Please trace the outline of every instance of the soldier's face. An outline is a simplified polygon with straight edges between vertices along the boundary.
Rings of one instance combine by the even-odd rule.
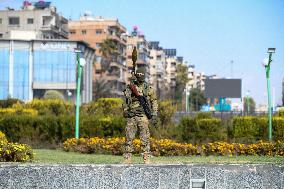
[[[145,80],[145,74],[143,73],[136,73],[136,77],[138,82],[144,82]]]

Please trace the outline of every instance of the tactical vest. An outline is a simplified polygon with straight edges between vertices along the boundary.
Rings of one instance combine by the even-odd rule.
[[[131,94],[131,99],[127,99],[130,101],[126,104],[128,104],[130,113],[134,114],[135,115],[139,115],[144,114],[144,111],[142,106],[141,106],[139,101],[136,96],[132,93]],[[149,104],[149,98],[148,91],[149,93],[149,88],[148,84],[144,83],[143,86],[143,90],[142,88],[143,92],[142,90],[143,96],[145,96],[147,99]],[[131,87],[127,86],[129,89],[130,91],[130,88]]]

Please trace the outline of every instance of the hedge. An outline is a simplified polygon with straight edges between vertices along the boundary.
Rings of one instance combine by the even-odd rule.
[[[187,142],[197,143],[214,141],[221,140],[226,140],[226,132],[225,128],[221,125],[221,120],[216,118],[207,118],[203,119],[203,118],[199,119],[197,116],[197,118],[183,117],[180,122],[178,126],[180,130],[181,140]]]
[[[75,115],[44,115],[40,116],[26,115],[22,115],[4,114],[0,119],[0,128],[6,135],[8,139],[14,142],[23,142],[31,145],[36,148],[43,147],[56,147],[66,139],[74,136],[75,120]],[[97,136],[101,137],[120,136],[124,136],[124,128],[126,123],[124,118],[119,116],[109,116],[103,117],[82,115],[80,118],[80,136],[85,137],[90,137]]]
[[[271,142],[259,141],[254,144],[241,144],[237,143],[217,142],[203,144],[199,144],[195,145],[190,143],[179,143],[172,140],[164,139],[158,140],[151,138],[151,142],[150,142],[152,154],[156,156],[174,156],[197,155],[219,155],[223,156],[250,155],[273,156],[284,156],[284,142],[276,141],[278,142]],[[64,142],[63,147],[63,151],[73,151],[83,153],[97,153],[118,155],[122,155],[124,152],[125,137],[117,138],[103,138],[95,137],[93,138],[78,138],[80,139],[72,138],[68,139]],[[137,154],[141,154],[141,142],[138,138],[133,141],[134,151],[133,153]]]
[[[268,119],[265,117],[236,117],[234,118],[233,119],[233,126],[232,137],[236,140],[234,141],[243,142],[254,142],[258,140],[264,140],[268,138]],[[272,124],[273,128],[272,133],[273,139],[274,141],[279,140],[284,140],[284,117],[273,117]]]

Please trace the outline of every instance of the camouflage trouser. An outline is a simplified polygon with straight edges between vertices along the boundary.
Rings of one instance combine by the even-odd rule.
[[[150,143],[149,138],[150,140],[150,134],[148,124],[149,126],[149,121],[145,114],[141,117],[136,116],[129,118],[127,118],[126,133],[126,137],[125,152],[124,156],[126,157],[130,155],[131,155],[134,150],[133,143],[132,143],[135,137],[135,135],[137,131],[137,127],[138,127],[140,132],[140,136],[142,152],[145,153],[149,153],[150,151]]]

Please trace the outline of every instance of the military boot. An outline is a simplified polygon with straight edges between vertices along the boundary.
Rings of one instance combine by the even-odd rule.
[[[144,165],[145,164],[150,164],[151,163],[149,158],[150,158],[149,154],[148,153],[144,153],[143,156]]]
[[[132,154],[128,153],[124,154],[124,159],[123,164],[131,164],[132,163],[131,156],[132,158]]]

